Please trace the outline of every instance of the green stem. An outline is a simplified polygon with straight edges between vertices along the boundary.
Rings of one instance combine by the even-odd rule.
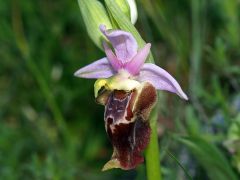
[[[157,107],[156,107],[151,114],[150,121],[151,133],[150,138],[150,142],[146,150],[145,156],[146,160],[146,164],[147,178],[149,180],[162,180],[161,166],[160,163],[160,154],[158,141],[157,128],[157,115],[158,117],[157,111]]]

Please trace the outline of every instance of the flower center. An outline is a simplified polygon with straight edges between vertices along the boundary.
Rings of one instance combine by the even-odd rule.
[[[110,91],[117,90],[130,91],[134,89],[139,87],[140,85],[141,84],[137,81],[129,78],[132,76],[125,70],[121,69],[117,74],[108,78],[104,79],[99,79],[95,82],[94,87],[94,91],[95,97],[97,97],[100,90],[104,88],[105,89]]]

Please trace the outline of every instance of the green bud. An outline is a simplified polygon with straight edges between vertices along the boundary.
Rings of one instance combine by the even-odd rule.
[[[137,20],[138,14],[135,0],[115,0],[116,4],[120,7],[121,11],[127,16],[132,23],[133,24],[135,24]]]
[[[102,24],[107,25],[105,26],[109,29],[113,28],[110,20],[104,7],[99,1],[95,0],[78,0],[79,5],[82,16],[87,30],[88,34],[95,44],[101,49],[103,49],[102,46],[102,39],[105,38],[99,29],[100,24]]]
[[[131,20],[132,24],[135,24],[137,20],[138,16],[137,8],[135,0],[127,0],[128,3],[130,8],[130,12]]]

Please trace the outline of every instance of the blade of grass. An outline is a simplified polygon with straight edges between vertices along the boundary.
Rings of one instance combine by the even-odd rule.
[[[230,164],[222,153],[216,146],[210,143],[204,139],[199,137],[178,137],[177,140],[187,146],[191,152],[195,157],[200,164],[205,170],[207,173],[208,177],[212,180],[217,180],[215,179],[221,180],[225,180],[229,179],[233,180],[237,180],[237,176],[236,175],[231,168]]]
[[[192,99],[193,104],[195,108],[198,112],[202,120],[207,121],[208,119],[204,109],[199,101],[198,97],[200,93],[199,89],[202,89],[201,77],[202,77],[201,73],[202,61],[202,52],[204,37],[204,20],[205,15],[203,10],[205,6],[205,0],[201,1],[191,1],[192,24],[192,41],[191,60],[189,81],[190,87],[190,99]]]
[[[178,160],[170,151],[166,150],[167,154],[177,163],[187,176],[189,178],[187,179],[193,180],[193,179],[187,171],[183,166]]]

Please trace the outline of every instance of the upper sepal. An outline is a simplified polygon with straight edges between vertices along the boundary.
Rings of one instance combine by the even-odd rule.
[[[111,43],[115,51],[116,56],[122,63],[123,64],[131,60],[137,53],[138,46],[136,41],[132,34],[128,32],[120,30],[107,30],[105,25],[100,25],[100,29],[102,32],[107,38]]]

